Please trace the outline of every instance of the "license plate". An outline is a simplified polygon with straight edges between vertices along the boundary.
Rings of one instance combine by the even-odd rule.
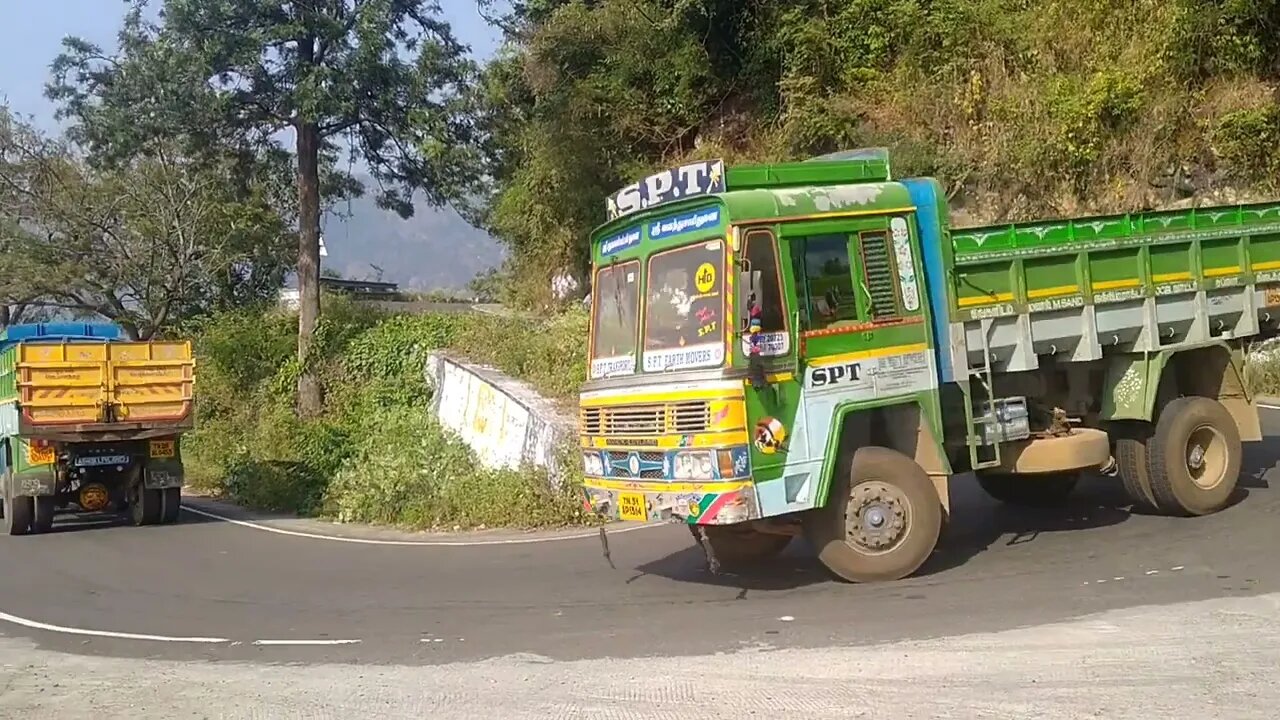
[[[46,446],[38,447],[32,444],[28,444],[27,449],[27,455],[28,463],[34,465],[49,464],[55,462],[55,452],[52,446]]]
[[[77,457],[74,462],[75,466],[82,467],[90,467],[116,465],[125,465],[129,463],[130,458],[126,455],[99,455],[95,456],[85,456]]]
[[[157,440],[150,442],[150,457],[157,458],[172,458],[175,454],[175,445],[173,440]]]
[[[638,493],[621,493],[619,496],[619,516],[621,520],[636,521],[646,521],[648,516],[644,494]]]

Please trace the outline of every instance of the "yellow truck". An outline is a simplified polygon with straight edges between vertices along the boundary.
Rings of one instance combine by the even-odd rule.
[[[49,532],[58,510],[126,512],[134,525],[172,523],[178,518],[184,474],[180,450],[180,435],[194,426],[194,363],[190,341],[130,341],[111,323],[36,323],[11,326],[0,332],[0,461],[3,471],[3,529],[9,536]]]

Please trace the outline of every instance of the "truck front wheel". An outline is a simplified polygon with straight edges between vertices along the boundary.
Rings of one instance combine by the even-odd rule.
[[[920,466],[907,456],[887,448],[870,446],[860,448],[854,453],[848,477],[837,477],[832,485],[826,505],[809,513],[805,518],[805,534],[818,553],[819,560],[838,577],[853,582],[889,581],[904,578],[918,570],[935,548],[941,531],[942,517],[941,502],[930,478]]]
[[[1006,504],[1029,507],[1056,507],[1065,502],[1078,483],[1078,474],[1073,472],[1026,475],[999,473],[979,473],[976,477],[983,490],[994,499]]]
[[[1238,429],[1233,417],[1218,401],[1205,397],[1192,396],[1177,398],[1163,408],[1147,446],[1147,466],[1152,494],[1156,505],[1162,513],[1169,515],[1192,516],[1211,514],[1225,507],[1236,488],[1242,461],[1242,447]]]

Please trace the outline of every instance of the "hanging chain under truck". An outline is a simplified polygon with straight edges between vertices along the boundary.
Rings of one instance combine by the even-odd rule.
[[[876,148],[786,164],[726,167],[722,161],[696,162],[645,178],[607,198],[608,222],[594,232],[589,379],[579,398],[586,507],[614,520],[684,522],[716,566],[741,566],[776,554],[803,533],[835,576],[854,581],[894,580],[915,573],[934,550],[949,509],[948,478],[971,471],[989,495],[1011,504],[1049,506],[1064,503],[1084,472],[1116,476],[1138,510],[1185,517],[1214,513],[1232,502],[1241,465],[1241,442],[1261,440],[1258,414],[1242,379],[1243,344],[1276,333],[1280,319],[1280,202],[1126,214],[960,229],[951,228],[945,196],[935,179],[893,179],[887,152]]]

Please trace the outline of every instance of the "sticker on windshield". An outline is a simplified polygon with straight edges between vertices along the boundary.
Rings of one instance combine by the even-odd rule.
[[[591,364],[591,378],[595,379],[623,375],[634,374],[636,363],[634,356],[620,356],[622,357],[600,358],[594,359]]]
[[[649,350],[644,353],[643,368],[645,372],[653,372],[694,368],[721,365],[724,360],[724,345],[718,342],[660,350]]]
[[[695,277],[696,288],[700,294],[707,294],[715,287],[716,277],[716,273],[715,266],[711,263],[703,263],[698,268]]]

